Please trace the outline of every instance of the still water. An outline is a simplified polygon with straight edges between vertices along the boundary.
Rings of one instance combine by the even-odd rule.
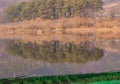
[[[11,55],[7,53],[6,48],[7,42],[2,40],[0,42],[0,78],[4,78],[21,77],[39,76],[52,75],[60,75],[69,74],[73,74],[94,73],[104,72],[115,71],[120,71],[120,40],[113,39],[113,40],[100,41],[96,42],[96,45],[99,47],[104,49],[104,57],[102,58],[97,61],[92,62],[88,62],[85,64],[78,63],[80,64],[74,63],[63,63],[51,64],[49,63],[36,60],[28,59],[24,59],[20,57],[16,56],[11,56]]]

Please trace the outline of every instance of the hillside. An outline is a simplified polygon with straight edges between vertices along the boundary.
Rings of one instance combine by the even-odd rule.
[[[0,22],[4,22],[3,23],[8,21],[8,18],[6,18],[6,14],[4,14],[5,9],[10,6],[17,3],[29,1],[31,0],[0,0]],[[118,0],[102,0],[104,4],[104,8],[103,6],[104,10],[106,10],[112,12],[118,12],[120,8],[120,1]]]
[[[22,39],[27,41],[37,41],[37,42],[42,42],[42,41],[59,40],[65,42],[71,41],[71,42],[76,42],[76,43],[79,43],[80,42],[80,40],[82,41],[82,40],[85,41],[85,40],[88,40],[90,38],[94,39],[95,38],[98,39],[98,40],[102,38],[102,39],[113,39],[113,38],[117,38],[118,39],[120,38],[120,36],[117,35],[120,33],[120,31],[118,31],[118,29],[120,27],[120,24],[119,24],[119,19],[116,20],[113,20],[114,21],[106,20],[104,21],[104,19],[98,19],[98,20],[92,19],[92,18],[80,18],[80,17],[74,17],[74,18],[66,18],[67,17],[63,18],[65,15],[64,14],[66,13],[66,16],[70,16],[70,17],[76,14],[82,14],[80,13],[81,11],[79,11],[77,10],[79,8],[79,5],[81,5],[79,2],[78,6],[76,6],[76,8],[74,8],[76,10],[76,13],[70,13],[73,12],[73,8],[71,8],[72,10],[70,10],[70,8],[71,6],[75,6],[74,4],[71,4],[71,3],[67,4],[67,2],[63,2],[67,4],[67,6],[65,5],[61,8],[61,6],[59,6],[59,9],[57,10],[56,4],[58,5],[60,3],[56,2],[56,4],[52,5],[50,4],[48,5],[48,8],[46,8],[44,9],[44,4],[41,5],[40,3],[39,4],[37,2],[35,2],[37,4],[37,6],[39,6],[39,4],[40,4],[41,7],[39,8],[40,9],[38,12],[38,8],[36,8],[36,5],[34,6],[34,2],[32,2],[32,6],[31,6],[31,3],[26,4],[28,5],[29,4],[28,11],[25,10],[26,7],[26,5],[24,6],[23,11],[20,10],[20,12],[21,14],[19,14],[19,11],[17,11],[17,8],[23,7],[24,4],[21,4],[16,8],[17,14],[18,16],[16,16],[16,12],[14,11],[10,11],[10,15],[14,17],[12,19],[15,19],[15,20],[18,19],[18,20],[22,18],[23,20],[24,14],[26,17],[25,17],[25,20],[26,18],[29,18],[30,15],[30,19],[33,16],[34,17],[35,14],[37,14],[33,12],[33,11],[37,11],[38,14],[41,13],[41,11],[44,12],[41,14],[43,17],[44,15],[47,16],[48,18],[51,18],[51,17],[54,18],[54,20],[44,20],[37,17],[37,19],[36,20],[30,20],[30,21],[22,21],[22,22],[10,23],[10,24],[2,25],[0,26],[0,38],[19,38],[19,39]],[[19,1],[16,0],[10,1],[7,2],[7,4],[5,4],[5,3],[7,0],[4,1],[2,0],[1,3],[0,3],[2,7],[6,7],[11,4],[10,4],[19,3]],[[107,4],[113,4],[113,2],[114,2],[115,4],[120,4],[118,3],[119,1],[117,0],[116,1],[113,1],[113,0],[104,0],[105,3],[106,3],[106,6],[107,6]],[[57,16],[60,15],[60,18],[58,18],[56,19],[56,14],[57,14]],[[55,9],[56,11],[51,11],[51,9]],[[46,2],[46,5],[47,3],[50,3],[49,0],[47,0],[48,2]],[[62,10],[63,12],[62,15],[60,11]],[[91,1],[90,4],[94,4]],[[101,8],[101,3],[97,5],[100,5]],[[95,2],[96,3],[96,0],[95,1],[93,0],[93,2]],[[74,3],[77,3],[73,0]],[[5,4],[4,6],[1,3]],[[90,8],[86,5],[87,8]],[[84,8],[81,8],[85,11]],[[78,38],[81,38],[79,41]],[[21,3],[23,0],[21,0]],[[25,0],[25,1],[28,1],[28,0]],[[43,7],[43,9],[40,8]],[[32,11],[30,10],[33,9]],[[23,16],[21,17],[22,14]],[[67,9],[65,10],[65,8]],[[44,9],[44,11],[42,11]],[[20,15],[20,17],[18,17]],[[75,0],[78,1],[78,0]],[[83,6],[83,3],[82,6]],[[90,6],[93,7],[93,6]],[[104,7],[105,8],[105,6]],[[14,16],[13,15],[14,14]]]
[[[98,39],[102,38],[103,39],[110,39],[115,38],[119,39],[120,37],[118,35],[119,31],[118,30],[119,26],[120,28],[119,19],[111,21],[110,20],[106,21],[105,19],[105,21],[101,19],[97,21],[95,19],[89,18],[85,18],[76,17],[72,18],[62,18],[55,20],[44,20],[39,18],[35,20],[25,21],[13,23],[8,24],[0,26],[0,38],[17,38],[22,39],[28,41],[36,41],[38,42],[54,40],[59,40],[64,42],[68,42],[69,41],[79,43],[80,41],[78,38],[82,38],[80,39],[84,41],[89,39],[90,38],[94,39],[94,38]],[[1,7],[6,7],[11,4],[18,3],[19,3],[25,0],[18,1],[16,0],[9,1],[5,0],[4,1],[2,0],[0,3]],[[108,4],[113,4],[113,1],[115,4],[119,4],[119,0],[104,0],[104,1],[106,4],[104,7]],[[30,0],[26,0],[24,1],[28,1]],[[4,4],[6,5],[2,5],[2,3]],[[7,4],[4,3],[7,2]],[[49,9],[48,11],[50,12]],[[78,10],[77,12],[79,12]],[[107,27],[107,31],[106,29]],[[66,14],[66,11],[65,12]]]
[[[105,5],[104,6],[105,9],[110,10],[112,11],[113,9],[118,10],[119,10],[120,6],[120,0],[104,0]]]
[[[109,3],[118,2],[120,0],[101,0],[105,3]]]
[[[14,4],[27,1],[31,1],[29,0],[0,0],[0,12],[1,12],[7,7]],[[120,2],[120,0],[102,0],[104,4],[105,2],[105,6],[107,4],[112,4],[113,3],[114,4],[115,3],[119,4],[117,3]]]

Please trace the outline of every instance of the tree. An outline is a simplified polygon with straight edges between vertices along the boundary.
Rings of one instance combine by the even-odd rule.
[[[35,18],[40,17],[46,19],[57,19],[63,17],[70,18],[68,17],[78,16],[82,16],[86,17],[90,15],[91,13],[93,17],[94,12],[100,10],[98,9],[102,9],[102,4],[103,4],[101,0],[32,0],[34,1],[19,3],[21,4],[11,6],[7,8],[7,12],[6,12],[8,16],[11,21],[18,20],[18,21],[24,19],[29,19],[27,20],[33,19],[37,19]]]

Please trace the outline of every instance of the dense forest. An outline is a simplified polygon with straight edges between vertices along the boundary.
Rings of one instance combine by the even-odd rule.
[[[30,58],[37,60],[45,61],[51,63],[63,63],[67,62],[74,63],[85,63],[91,61],[96,61],[103,57],[104,55],[104,54],[103,50],[96,47],[90,43],[88,42],[82,43],[78,45],[79,44],[70,43],[66,43],[64,44],[58,41],[45,42],[41,44],[40,44],[29,42],[25,43],[27,42],[17,40],[13,40],[9,42],[8,48],[8,52],[13,55],[15,56],[19,56],[25,58],[25,59]]]
[[[93,16],[94,12],[99,10],[102,9],[102,4],[103,6],[102,0],[32,0],[34,1],[27,2],[23,2],[19,4],[13,5],[7,8],[6,11],[8,18],[12,21],[18,21],[26,19],[30,20],[31,19],[37,19],[35,18],[40,17],[46,19],[57,19],[61,17],[65,17],[67,18],[75,16]]]

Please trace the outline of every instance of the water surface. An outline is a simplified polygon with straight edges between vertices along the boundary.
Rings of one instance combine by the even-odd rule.
[[[80,64],[74,63],[55,63],[57,64],[44,62],[38,60],[28,59],[24,59],[20,57],[16,56],[11,56],[11,55],[7,53],[6,48],[7,42],[3,41],[0,41],[0,78],[21,77],[20,76],[30,77],[28,76],[37,76],[54,75],[60,75],[69,74],[73,74],[93,73],[105,72],[114,71],[120,71],[120,61],[119,63],[120,57],[120,41],[115,39],[116,40],[99,41],[99,43],[96,43],[98,47],[102,47],[104,50],[104,57],[97,61],[91,62],[87,62],[86,64],[78,63]]]

